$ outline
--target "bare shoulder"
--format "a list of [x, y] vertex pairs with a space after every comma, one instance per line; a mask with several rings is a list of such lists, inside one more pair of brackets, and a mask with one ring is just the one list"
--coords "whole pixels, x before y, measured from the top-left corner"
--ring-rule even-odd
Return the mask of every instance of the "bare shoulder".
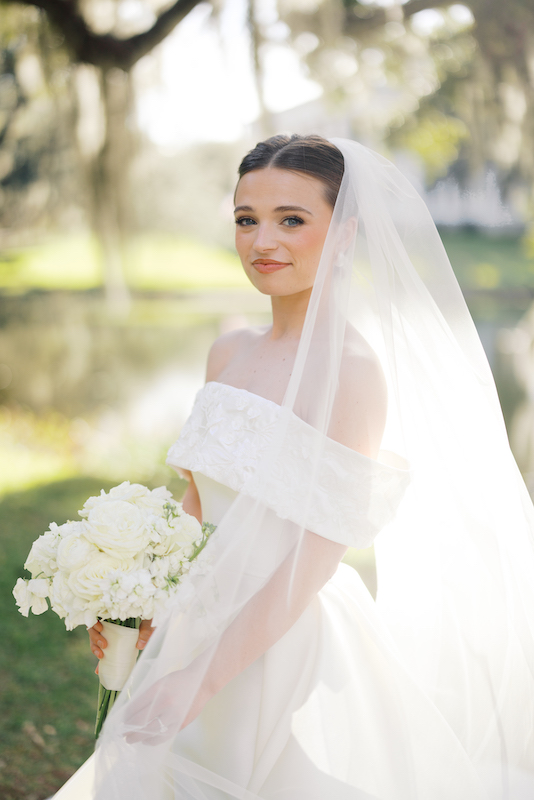
[[331, 437], [364, 454], [376, 458], [379, 451], [387, 414], [387, 387], [385, 377], [378, 357], [368, 343], [354, 328], [347, 330], [344, 344], [340, 374], [339, 386], [331, 424]]
[[263, 332], [264, 328], [241, 328], [221, 335], [213, 344], [208, 355], [206, 375], [206, 381], [216, 381], [229, 364], [236, 358], [238, 358], [248, 350], [256, 341], [259, 335]]
[[353, 396], [364, 396], [371, 393], [375, 400], [381, 400], [387, 404], [387, 388], [384, 373], [378, 356], [366, 340], [356, 329], [349, 327], [346, 334], [343, 351], [340, 380], [340, 388], [342, 392], [347, 391]]

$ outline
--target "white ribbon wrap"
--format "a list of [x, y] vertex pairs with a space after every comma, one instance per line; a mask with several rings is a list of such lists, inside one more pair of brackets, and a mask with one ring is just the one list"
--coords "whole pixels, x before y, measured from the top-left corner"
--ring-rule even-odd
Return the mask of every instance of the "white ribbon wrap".
[[99, 663], [99, 676], [100, 682], [105, 689], [117, 691], [122, 689], [134, 666], [139, 652], [136, 646], [139, 632], [137, 628], [130, 628], [106, 621], [102, 621], [104, 635], [108, 643], [104, 651], [104, 656]]

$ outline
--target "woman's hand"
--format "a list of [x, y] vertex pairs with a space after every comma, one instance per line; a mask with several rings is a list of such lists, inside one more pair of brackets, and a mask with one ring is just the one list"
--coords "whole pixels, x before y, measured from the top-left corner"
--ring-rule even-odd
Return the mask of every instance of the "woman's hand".
[[[95, 625], [87, 629], [89, 634], [91, 651], [99, 659], [104, 658], [104, 651], [107, 646], [107, 641], [102, 633], [103, 628], [102, 624], [99, 620]], [[143, 650], [148, 642], [154, 630], [151, 624], [153, 620], [142, 620], [140, 624], [138, 639], [136, 645], [139, 650]], [[98, 664], [95, 671], [98, 675]]]

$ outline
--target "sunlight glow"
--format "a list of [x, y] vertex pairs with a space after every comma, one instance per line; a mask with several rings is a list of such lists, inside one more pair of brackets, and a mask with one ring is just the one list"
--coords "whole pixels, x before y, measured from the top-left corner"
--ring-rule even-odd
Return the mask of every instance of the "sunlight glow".
[[[197, 6], [159, 48], [154, 58], [158, 60], [159, 80], [143, 80], [143, 67], [139, 71], [138, 124], [154, 143], [167, 148], [182, 147], [196, 141], [232, 141], [241, 137], [249, 125], [259, 116], [260, 108], [253, 74], [250, 41], [246, 23], [246, 3], [242, 0], [226, 4], [215, 20], [207, 3]], [[284, 41], [284, 29], [280, 27], [275, 42], [264, 44], [261, 49], [264, 71], [263, 91], [267, 108], [273, 112], [282, 111], [320, 96], [322, 88], [305, 76], [297, 55]]]

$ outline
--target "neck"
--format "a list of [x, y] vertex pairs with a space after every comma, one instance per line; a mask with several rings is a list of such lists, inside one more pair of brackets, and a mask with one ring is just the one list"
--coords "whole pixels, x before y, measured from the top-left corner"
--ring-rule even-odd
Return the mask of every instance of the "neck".
[[288, 296], [276, 296], [271, 297], [273, 320], [271, 339], [294, 338], [298, 338], [302, 331], [312, 289], [311, 288], [297, 294]]

